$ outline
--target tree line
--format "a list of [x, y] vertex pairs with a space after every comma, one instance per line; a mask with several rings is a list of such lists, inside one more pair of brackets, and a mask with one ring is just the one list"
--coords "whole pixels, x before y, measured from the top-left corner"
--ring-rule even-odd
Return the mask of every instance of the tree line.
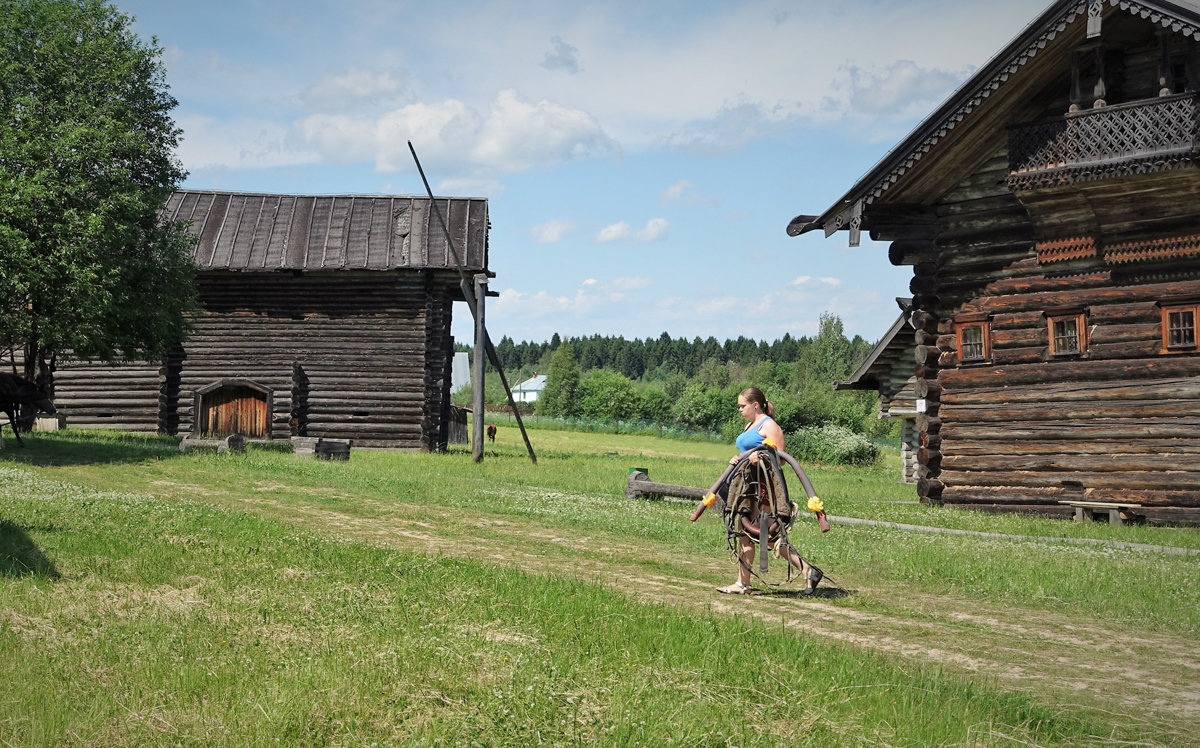
[[[818, 334], [810, 338], [786, 336], [771, 343], [740, 337], [734, 340], [672, 338], [667, 333], [646, 340], [597, 335], [572, 338], [555, 335], [547, 342], [515, 342], [505, 336], [496, 349], [510, 382], [516, 383], [536, 373], [548, 375], [546, 387], [534, 408], [539, 415], [604, 419], [657, 421], [690, 429], [718, 432], [731, 437], [744, 425], [734, 406], [738, 393], [748, 385], [761, 388], [775, 407], [777, 419], [788, 434], [804, 428], [835, 425], [869, 436], [891, 436], [897, 425], [876, 418], [876, 393], [833, 390], [833, 382], [847, 379], [872, 350], [874, 343], [857, 336], [847, 339], [841, 319], [828, 313], [821, 315]], [[500, 406], [506, 399], [494, 377], [488, 379], [488, 402]], [[470, 394], [463, 390], [455, 399], [467, 403]]]

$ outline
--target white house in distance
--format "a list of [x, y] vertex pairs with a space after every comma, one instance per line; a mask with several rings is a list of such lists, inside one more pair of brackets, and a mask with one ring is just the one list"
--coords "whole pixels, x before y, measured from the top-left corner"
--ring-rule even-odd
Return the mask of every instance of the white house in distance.
[[519, 383], [514, 387], [512, 393], [515, 402], [529, 403], [536, 402], [545, 387], [547, 379], [547, 375], [538, 375], [536, 374], [529, 379]]

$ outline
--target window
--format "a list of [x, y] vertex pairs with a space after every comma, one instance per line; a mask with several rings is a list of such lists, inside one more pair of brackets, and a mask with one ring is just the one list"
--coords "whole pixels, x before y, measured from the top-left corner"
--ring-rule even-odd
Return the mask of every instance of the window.
[[1198, 313], [1198, 306], [1194, 304], [1185, 305], [1163, 306], [1162, 311], [1163, 345], [1164, 351], [1194, 350], [1197, 346], [1197, 333], [1196, 324]]
[[1048, 316], [1051, 355], [1058, 356], [1079, 355], [1084, 353], [1087, 349], [1085, 318], [1084, 314], [1077, 314]]
[[990, 343], [989, 326], [986, 321], [972, 321], [958, 323], [958, 349], [960, 362], [965, 363], [987, 361], [990, 357]]

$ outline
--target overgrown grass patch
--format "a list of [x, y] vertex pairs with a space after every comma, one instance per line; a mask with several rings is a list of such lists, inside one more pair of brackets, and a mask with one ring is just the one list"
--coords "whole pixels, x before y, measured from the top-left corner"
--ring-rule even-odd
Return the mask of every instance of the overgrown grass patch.
[[691, 611], [637, 601], [597, 584], [458, 559], [426, 556], [335, 538], [211, 503], [88, 488], [11, 468], [0, 469], [0, 514], [6, 523], [5, 550], [14, 536], [25, 536], [25, 559], [0, 577], [0, 664], [13, 687], [0, 696], [0, 743], [19, 745], [365, 745], [375, 743], [472, 745], [924, 745], [1001, 744], [1001, 735], [1032, 745], [1073, 745], [1108, 733], [1108, 727], [930, 667], [902, 666], [851, 647], [830, 644], [746, 617]]

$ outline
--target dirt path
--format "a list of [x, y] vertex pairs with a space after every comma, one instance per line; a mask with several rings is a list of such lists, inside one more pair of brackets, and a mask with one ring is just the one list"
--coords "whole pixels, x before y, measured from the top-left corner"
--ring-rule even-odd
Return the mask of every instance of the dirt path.
[[730, 560], [715, 550], [711, 557], [665, 558], [647, 546], [607, 537], [560, 537], [520, 521], [482, 518], [456, 510], [390, 504], [378, 505], [380, 516], [364, 518], [309, 504], [280, 504], [265, 495], [252, 502], [255, 510], [276, 518], [378, 544], [435, 555], [453, 556], [548, 573], [562, 573], [611, 586], [635, 597], [687, 607], [756, 616], [808, 635], [869, 649], [912, 662], [938, 665], [1012, 690], [1028, 692], [1065, 709], [1094, 710], [1117, 714], [1126, 722], [1145, 725], [1146, 745], [1200, 745], [1200, 648], [1194, 639], [1167, 633], [1126, 630], [1108, 621], [1087, 621], [1034, 609], [992, 605], [978, 600], [925, 594], [898, 586], [876, 587], [857, 585], [845, 592], [823, 587], [820, 595], [808, 599], [791, 592], [738, 597], [721, 596], [713, 588], [713, 582], [731, 576]]

